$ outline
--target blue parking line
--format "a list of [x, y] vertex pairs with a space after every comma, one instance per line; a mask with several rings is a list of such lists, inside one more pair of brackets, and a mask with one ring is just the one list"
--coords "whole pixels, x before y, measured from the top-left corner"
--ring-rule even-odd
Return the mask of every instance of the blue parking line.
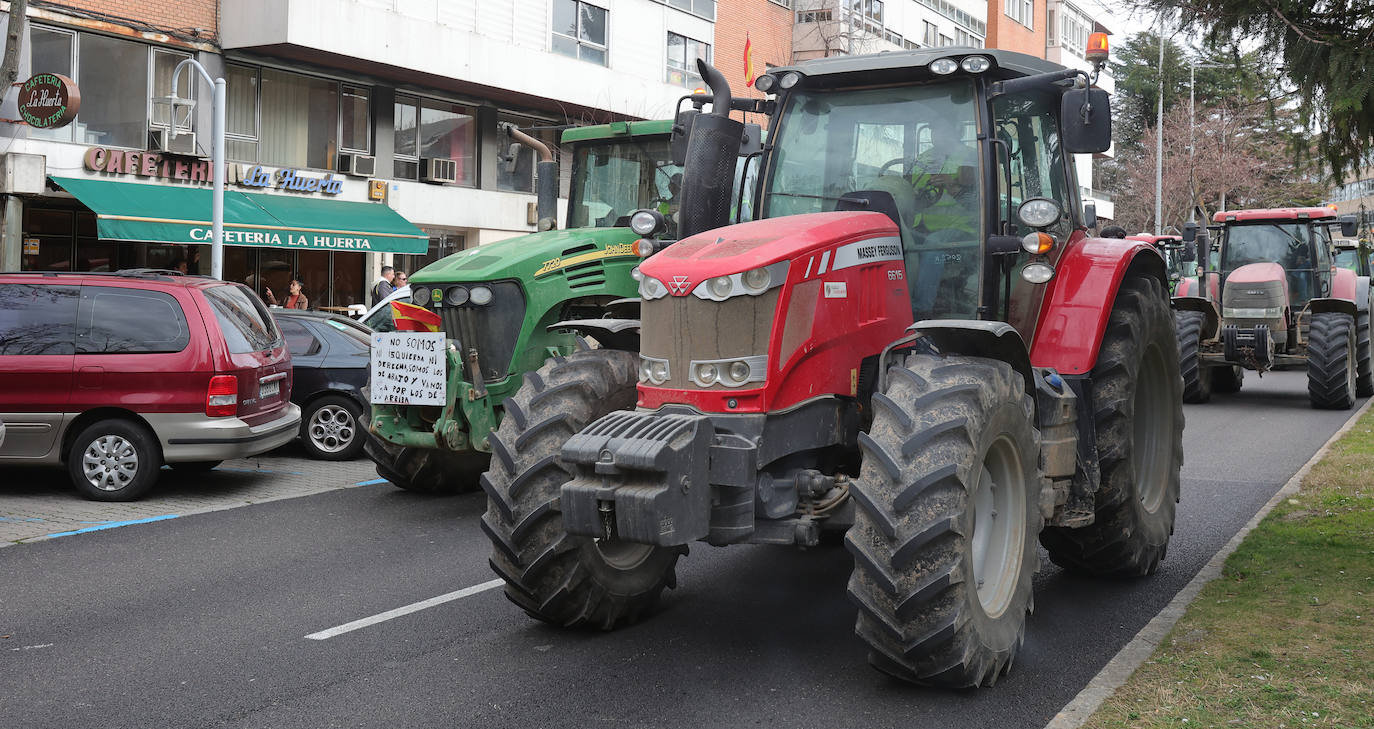
[[66, 532], [57, 533], [46, 535], [51, 538], [67, 536], [125, 526], [159, 521], [178, 518], [178, 514], [170, 514], [142, 519], [113, 522]]
[[389, 482], [385, 479], [376, 479], [372, 480], [366, 481], [356, 483], [355, 486], [363, 486], [383, 484]]

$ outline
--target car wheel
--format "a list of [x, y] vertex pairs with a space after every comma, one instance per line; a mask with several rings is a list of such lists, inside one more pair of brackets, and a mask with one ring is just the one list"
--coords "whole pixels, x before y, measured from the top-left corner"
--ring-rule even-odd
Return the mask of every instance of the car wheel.
[[312, 402], [307, 408], [302, 420], [301, 439], [308, 454], [313, 458], [323, 460], [348, 460], [358, 457], [366, 441], [360, 423], [361, 410], [356, 404], [341, 396], [327, 395]]
[[82, 430], [72, 443], [67, 459], [69, 474], [78, 491], [86, 498], [99, 501], [130, 501], [141, 497], [154, 483], [162, 463], [161, 453], [155, 438], [142, 426], [126, 420], [111, 419], [97, 422]]

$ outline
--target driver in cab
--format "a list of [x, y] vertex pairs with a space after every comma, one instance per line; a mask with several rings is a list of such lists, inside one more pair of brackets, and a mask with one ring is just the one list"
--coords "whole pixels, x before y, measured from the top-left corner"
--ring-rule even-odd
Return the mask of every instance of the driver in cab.
[[977, 185], [977, 150], [965, 142], [958, 124], [938, 119], [931, 124], [931, 147], [918, 156], [912, 169], [911, 183], [915, 192], [917, 211], [911, 221], [911, 237], [916, 249], [915, 262], [909, 252], [907, 258], [908, 271], [914, 268], [913, 313], [917, 321], [935, 316], [971, 314], [975, 305], [976, 282], [972, 293], [967, 290], [977, 269], [979, 192]]

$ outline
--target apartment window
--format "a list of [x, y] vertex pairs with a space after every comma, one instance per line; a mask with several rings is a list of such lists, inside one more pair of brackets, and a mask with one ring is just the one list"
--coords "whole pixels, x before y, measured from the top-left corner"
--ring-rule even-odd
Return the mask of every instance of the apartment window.
[[608, 10], [580, 0], [554, 0], [553, 17], [552, 50], [556, 53], [607, 66], [608, 34]]
[[890, 30], [886, 30], [884, 33], [884, 39], [888, 42], [896, 45], [900, 47], [904, 44], [904, 39], [900, 34]]
[[[60, 73], [74, 79], [82, 93], [82, 109], [74, 123], [64, 128], [47, 130], [30, 129], [30, 136], [36, 138], [142, 149], [147, 148], [150, 117], [149, 100], [154, 48], [147, 44], [113, 37], [32, 26], [29, 47], [31, 69], [35, 72]], [[166, 86], [170, 91], [170, 70]]]
[[243, 162], [334, 170], [340, 150], [367, 154], [371, 149], [370, 90], [332, 80], [272, 69], [229, 65], [227, 69], [226, 151], [230, 159]]
[[936, 25], [928, 21], [923, 21], [924, 30], [923, 33], [923, 43], [928, 47], [935, 47], [938, 43], [939, 33]]
[[793, 6], [793, 0], [770, 0], [770, 2], [791, 9]]
[[808, 23], [827, 22], [833, 20], [833, 15], [832, 10], [828, 9], [822, 10], [800, 11], [796, 12], [796, 22], [799, 24]]
[[476, 121], [470, 108], [451, 102], [397, 95], [394, 110], [394, 176], [398, 179], [418, 179], [422, 160], [434, 158], [455, 160], [457, 169], [456, 184], [472, 187], [475, 183]]
[[[191, 56], [188, 54], [160, 49], [154, 49], [152, 69], [152, 98], [172, 96], [172, 79], [177, 65]], [[183, 69], [175, 95], [184, 99], [194, 98], [195, 81], [198, 77], [194, 68]], [[170, 105], [150, 102], [150, 117], [152, 125], [167, 129], [172, 123]], [[178, 131], [191, 131], [192, 120], [185, 116], [185, 110], [179, 110], [178, 117], [175, 121]]]
[[941, 34], [939, 37], [939, 46], [943, 47], [953, 45], [953, 38], [949, 36]]
[[1005, 4], [1005, 14], [1012, 19], [1028, 28], [1034, 28], [1034, 7], [1033, 0], [1004, 0]]
[[1086, 48], [1087, 39], [1090, 33], [1090, 22], [1075, 14], [1066, 12], [1061, 15], [1061, 25], [1060, 42], [1068, 49], [1081, 52]]
[[697, 72], [697, 60], [700, 59], [710, 63], [710, 45], [669, 31], [667, 35], [667, 57], [666, 80], [670, 84], [692, 88], [704, 87], [704, 82]]
[[[715, 0], [655, 0], [661, 3], [711, 20], [715, 20]], [[770, 0], [775, 3], [791, 8], [791, 0]]]

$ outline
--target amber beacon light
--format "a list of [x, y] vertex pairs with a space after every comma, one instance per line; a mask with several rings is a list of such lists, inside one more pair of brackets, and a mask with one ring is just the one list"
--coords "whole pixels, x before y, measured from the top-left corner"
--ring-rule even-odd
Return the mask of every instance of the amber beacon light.
[[1105, 32], [1093, 32], [1089, 37], [1086, 48], [1085, 55], [1085, 60], [1095, 63], [1104, 63], [1108, 60], [1109, 54], [1109, 49], [1107, 35]]

